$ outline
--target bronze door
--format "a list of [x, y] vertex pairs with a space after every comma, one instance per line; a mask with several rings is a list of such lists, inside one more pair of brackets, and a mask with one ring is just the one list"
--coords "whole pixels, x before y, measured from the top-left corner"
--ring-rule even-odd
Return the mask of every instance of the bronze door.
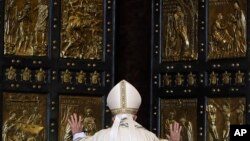
[[61, 0], [39, 0], [35, 1], [31, 0], [0, 0], [0, 44], [1, 48], [0, 61], [0, 68], [1, 79], [0, 83], [1, 97], [2, 104], [1, 109], [2, 140], [37, 140], [41, 141], [50, 140], [56, 140], [60, 141], [71, 140], [71, 136], [67, 120], [72, 113], [78, 113], [84, 118], [83, 122], [85, 123], [84, 131], [90, 135], [103, 128], [110, 125], [109, 112], [106, 108], [106, 96], [108, 92], [112, 87], [114, 82], [114, 46], [115, 40], [114, 36], [115, 30], [115, 1], [109, 0]]
[[247, 34], [249, 23], [246, 16], [249, 15], [249, 2], [245, 0], [236, 1], [214, 0], [179, 0], [175, 1], [169, 0], [153, 0], [152, 3], [152, 44], [151, 51], [152, 65], [151, 87], [152, 85], [151, 100], [153, 106], [151, 110], [151, 118], [154, 123], [151, 124], [151, 129], [163, 139], [169, 131], [169, 124], [176, 120], [184, 127], [181, 135], [183, 140], [188, 141], [200, 141], [229, 140], [229, 130], [231, 124], [242, 124], [249, 123], [249, 113], [248, 109], [249, 93], [249, 67], [250, 61], [248, 47], [247, 47], [249, 38]]

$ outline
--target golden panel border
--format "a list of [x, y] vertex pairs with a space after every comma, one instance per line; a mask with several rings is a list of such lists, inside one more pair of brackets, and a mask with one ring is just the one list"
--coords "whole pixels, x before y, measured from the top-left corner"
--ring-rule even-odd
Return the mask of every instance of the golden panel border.
[[81, 96], [68, 96], [62, 95], [60, 96], [59, 97], [59, 131], [58, 135], [59, 141], [70, 141], [72, 140], [72, 136], [70, 130], [70, 128], [68, 122], [68, 118], [74, 113], [75, 113], [82, 116], [83, 120], [82, 122], [84, 126], [83, 127], [84, 132], [88, 135], [92, 135], [99, 130], [102, 129], [103, 121], [103, 98], [101, 97]]
[[3, 141], [14, 140], [36, 140], [40, 141], [42, 140], [46, 140], [47, 128], [46, 124], [47, 114], [47, 104], [47, 95], [38, 94], [34, 93], [14, 93], [4, 92], [3, 95], [3, 122], [2, 139]]
[[186, 140], [190, 140], [197, 141], [197, 132], [198, 134], [197, 125], [197, 121], [198, 117], [197, 112], [197, 99], [160, 99], [160, 137], [162, 138], [166, 138], [166, 134], [170, 135], [169, 134], [169, 124], [173, 123], [174, 121], [179, 122], [182, 127], [183, 125], [181, 136]]

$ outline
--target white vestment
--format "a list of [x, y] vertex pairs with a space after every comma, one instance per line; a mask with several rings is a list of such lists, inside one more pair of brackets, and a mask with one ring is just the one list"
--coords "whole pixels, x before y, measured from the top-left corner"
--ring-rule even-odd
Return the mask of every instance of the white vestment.
[[[136, 126], [135, 124], [135, 129], [133, 132], [133, 141], [168, 141], [164, 139], [158, 139], [155, 134], [147, 130], [140, 125], [138, 123]], [[111, 128], [107, 128], [109, 129], [103, 129], [99, 131], [92, 136], [74, 137], [75, 139], [72, 141], [110, 141], [110, 136]], [[117, 139], [116, 141], [128, 141], [130, 140], [130, 136], [128, 136], [132, 133], [129, 131], [128, 124], [127, 125], [126, 121], [122, 121], [122, 122], [119, 127]]]
[[74, 140], [72, 141], [159, 141], [159, 140], [156, 136], [156, 135], [149, 131], [144, 128], [134, 120], [136, 114], [140, 106], [141, 102], [141, 97], [139, 93], [136, 89], [136, 88], [126, 81], [122, 80], [115, 86], [112, 89], [109, 93], [107, 99], [107, 105], [111, 111], [112, 115], [114, 115], [114, 119], [112, 127], [107, 129], [104, 129], [96, 133], [92, 136], [90, 137], [84, 136], [84, 135], [80, 137], [76, 134], [74, 136]]

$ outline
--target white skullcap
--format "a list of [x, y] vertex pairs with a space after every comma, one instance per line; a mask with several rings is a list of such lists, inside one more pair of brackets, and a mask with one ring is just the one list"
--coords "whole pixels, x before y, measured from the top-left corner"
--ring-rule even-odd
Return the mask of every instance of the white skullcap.
[[116, 85], [115, 85], [109, 93], [107, 99], [107, 105], [111, 111], [113, 115], [121, 114], [125, 113], [126, 114], [136, 114], [141, 104], [141, 97], [139, 93], [134, 86], [133, 86], [128, 82], [124, 80], [122, 80]]

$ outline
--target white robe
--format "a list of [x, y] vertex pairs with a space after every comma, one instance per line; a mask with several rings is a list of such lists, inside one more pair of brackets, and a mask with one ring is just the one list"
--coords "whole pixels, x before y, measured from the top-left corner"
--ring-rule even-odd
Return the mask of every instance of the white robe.
[[[155, 134], [147, 130], [140, 125], [139, 124], [135, 126], [135, 130], [133, 134], [134, 134], [135, 139], [132, 140], [136, 141], [168, 141], [164, 139], [158, 139]], [[107, 128], [109, 129], [103, 129], [99, 131], [92, 136], [78, 137], [72, 141], [109, 141], [111, 128]], [[126, 124], [122, 123], [119, 127], [118, 133], [118, 137], [117, 141], [129, 141], [129, 137], [128, 135], [130, 134], [129, 129]]]

